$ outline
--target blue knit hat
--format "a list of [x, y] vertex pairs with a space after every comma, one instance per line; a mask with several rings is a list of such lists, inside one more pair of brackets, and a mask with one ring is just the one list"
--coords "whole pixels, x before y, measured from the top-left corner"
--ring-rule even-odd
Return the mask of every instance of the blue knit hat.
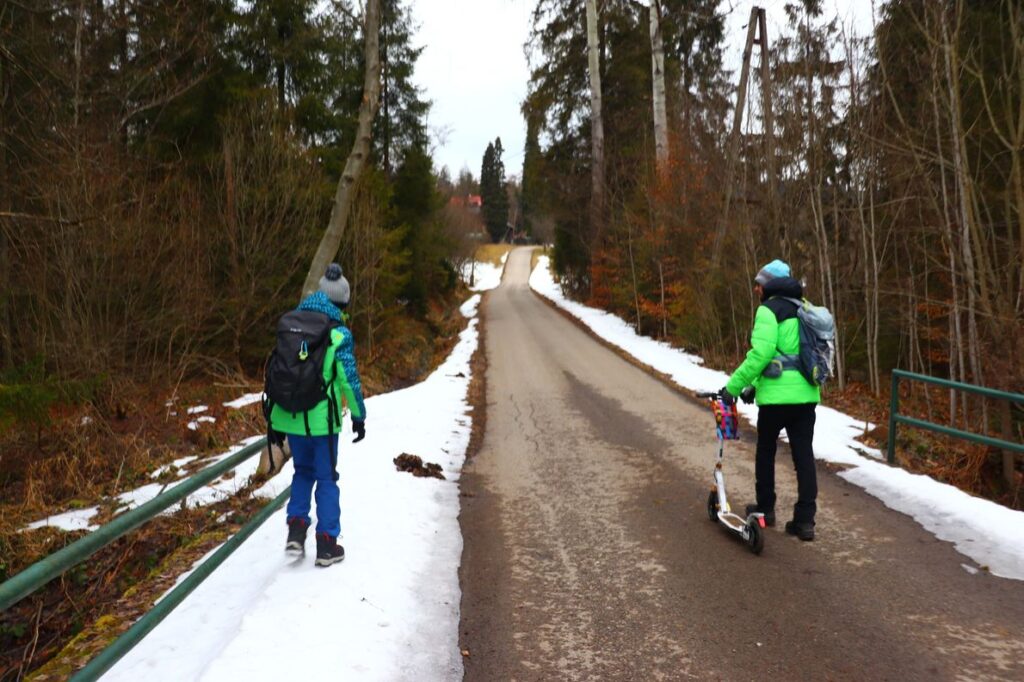
[[789, 265], [783, 261], [776, 259], [761, 268], [755, 277], [755, 282], [763, 286], [773, 279], [791, 276], [791, 270]]
[[334, 304], [340, 307], [344, 307], [349, 303], [350, 293], [350, 287], [348, 282], [343, 275], [341, 266], [336, 263], [331, 263], [326, 270], [325, 274], [319, 281], [319, 291], [323, 292]]

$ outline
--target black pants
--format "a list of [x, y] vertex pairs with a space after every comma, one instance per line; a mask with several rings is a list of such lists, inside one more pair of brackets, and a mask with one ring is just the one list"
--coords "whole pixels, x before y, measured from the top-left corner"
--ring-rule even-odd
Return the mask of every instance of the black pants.
[[758, 432], [755, 465], [757, 506], [764, 511], [774, 510], [776, 501], [775, 486], [775, 460], [778, 438], [782, 429], [786, 430], [790, 443], [798, 484], [798, 500], [794, 507], [793, 520], [799, 523], [814, 523], [817, 492], [816, 472], [812, 445], [815, 419], [815, 403], [785, 405], [766, 405], [759, 408], [757, 427]]

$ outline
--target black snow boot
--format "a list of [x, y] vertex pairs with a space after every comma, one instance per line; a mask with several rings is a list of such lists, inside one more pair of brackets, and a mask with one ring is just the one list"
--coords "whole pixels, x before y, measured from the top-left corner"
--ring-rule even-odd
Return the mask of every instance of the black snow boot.
[[796, 536], [802, 541], [813, 541], [815, 536], [815, 526], [813, 522], [804, 522], [788, 521], [785, 525], [785, 533]]
[[775, 526], [776, 520], [775, 511], [762, 511], [757, 504], [749, 504], [745, 506], [746, 515], [749, 516], [755, 513], [763, 513], [766, 526]]
[[294, 517], [288, 520], [288, 534], [285, 551], [288, 554], [300, 556], [305, 555], [304, 546], [309, 525], [305, 519], [298, 517]]
[[326, 567], [342, 561], [345, 556], [344, 548], [337, 543], [336, 539], [325, 533], [317, 533], [316, 537], [317, 545], [317, 555], [315, 561], [315, 566]]

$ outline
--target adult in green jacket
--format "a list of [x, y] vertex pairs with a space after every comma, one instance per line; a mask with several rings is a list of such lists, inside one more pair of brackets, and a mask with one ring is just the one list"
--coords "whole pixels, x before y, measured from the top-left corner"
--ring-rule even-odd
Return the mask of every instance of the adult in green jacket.
[[762, 268], [755, 278], [755, 291], [762, 301], [756, 312], [750, 348], [743, 363], [734, 371], [721, 394], [728, 399], [755, 394], [758, 408], [756, 456], [755, 460], [756, 504], [747, 505], [747, 513], [759, 512], [764, 514], [767, 525], [775, 524], [775, 459], [779, 434], [785, 428], [789, 441], [798, 482], [798, 499], [795, 505], [792, 520], [786, 523], [786, 532], [808, 542], [814, 538], [817, 487], [813, 448], [813, 438], [816, 405], [820, 402], [820, 389], [808, 381], [796, 366], [793, 358], [799, 354], [799, 323], [796, 304], [787, 299], [801, 300], [803, 295], [802, 283], [792, 277], [789, 265], [776, 259]]

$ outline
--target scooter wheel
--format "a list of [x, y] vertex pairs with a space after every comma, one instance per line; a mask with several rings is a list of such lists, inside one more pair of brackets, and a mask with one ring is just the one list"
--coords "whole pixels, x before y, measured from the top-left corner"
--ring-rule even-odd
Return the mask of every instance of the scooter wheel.
[[715, 522], [718, 520], [718, 515], [719, 507], [717, 497], [717, 491], [713, 490], [709, 493], [707, 504], [707, 512], [710, 521]]
[[762, 552], [764, 545], [764, 532], [757, 520], [753, 518], [747, 521], [747, 527], [748, 533], [746, 541], [748, 548], [753, 554], [758, 555]]

